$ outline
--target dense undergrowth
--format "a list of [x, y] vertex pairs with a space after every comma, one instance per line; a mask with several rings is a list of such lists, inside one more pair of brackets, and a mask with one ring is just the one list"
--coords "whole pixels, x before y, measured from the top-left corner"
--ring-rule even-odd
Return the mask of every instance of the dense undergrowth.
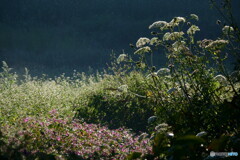
[[[198, 20], [198, 16], [193, 14], [188, 17], [175, 17], [171, 22], [157, 21], [148, 27], [153, 30], [153, 38], [142, 37], [137, 41], [136, 46], [131, 46], [135, 49], [133, 57], [124, 53], [114, 60], [108, 72], [87, 76], [83, 73], [74, 73], [72, 77], [61, 76], [53, 79], [43, 77], [39, 78], [29, 76], [27, 69], [25, 75], [19, 76], [11, 71], [4, 61], [0, 75], [0, 123], [1, 127], [0, 134], [0, 159], [7, 159], [215, 159], [223, 157], [209, 157], [211, 151], [218, 152], [240, 152], [239, 148], [240, 144], [240, 72], [237, 64], [233, 72], [226, 68], [225, 62], [228, 57], [228, 53], [239, 58], [239, 29], [235, 26], [222, 26], [223, 36], [215, 40], [196, 40], [195, 35], [201, 29], [193, 23]], [[165, 68], [156, 68], [153, 63], [154, 51], [160, 48], [165, 51], [168, 60]], [[227, 159], [233, 159], [237, 157], [225, 157]]]

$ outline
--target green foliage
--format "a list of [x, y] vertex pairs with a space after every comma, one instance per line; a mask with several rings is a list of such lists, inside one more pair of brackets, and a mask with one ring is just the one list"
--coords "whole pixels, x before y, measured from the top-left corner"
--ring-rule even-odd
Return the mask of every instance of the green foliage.
[[[166, 123], [170, 125], [174, 134], [178, 138], [171, 140], [165, 136], [167, 134], [154, 132], [155, 133], [153, 145], [154, 157], [163, 158], [191, 159], [202, 159], [208, 155], [207, 153], [208, 149], [222, 151], [233, 150], [233, 146], [229, 147], [229, 138], [238, 137], [240, 120], [238, 116], [240, 112], [239, 99], [240, 99], [239, 82], [239, 70], [235, 70], [231, 74], [225, 65], [225, 60], [229, 57], [224, 53], [228, 51], [231, 53], [235, 51], [227, 48], [228, 44], [233, 45], [235, 44], [230, 40], [234, 29], [228, 26], [224, 26], [223, 32], [228, 39], [209, 40], [205, 39], [198, 42], [195, 38], [196, 31], [200, 31], [199, 27], [193, 24], [192, 20], [199, 20], [195, 14], [188, 17], [176, 17], [169, 22], [162, 21], [158, 21], [149, 26], [150, 29], [155, 29], [153, 38], [148, 38], [144, 37], [139, 39], [136, 44], [138, 59], [123, 60], [122, 63], [134, 62], [138, 67], [137, 63], [144, 63], [144, 71], [150, 75], [146, 76], [152, 80], [146, 82], [151, 90], [148, 99], [154, 99], [156, 110], [156, 114], [158, 118], [158, 123]], [[152, 62], [155, 48], [162, 48], [166, 50], [166, 55], [168, 59], [168, 68], [162, 68], [155, 72], [155, 67]], [[187, 136], [201, 131], [206, 131], [207, 135], [204, 139], [197, 136]], [[229, 135], [219, 140], [215, 140], [223, 135]], [[211, 145], [220, 147], [222, 149], [211, 147], [206, 147]], [[167, 74], [161, 74], [163, 70], [167, 71]], [[229, 28], [227, 33], [225, 30]], [[210, 143], [213, 139], [213, 144]]]
[[[136, 46], [132, 46], [135, 50], [132, 56], [124, 53], [114, 60], [110, 67], [110, 74], [105, 73], [88, 76], [75, 72], [72, 77], [61, 76], [54, 79], [31, 77], [26, 69], [26, 73], [21, 80], [3, 61], [3, 70], [0, 74], [0, 103], [1, 107], [0, 118], [1, 129], [0, 133], [0, 156], [4, 157], [8, 152], [14, 157], [24, 155], [21, 148], [35, 158], [56, 158], [56, 156], [63, 155], [71, 159], [90, 159], [89, 155], [95, 158], [109, 158], [116, 157], [120, 159], [197, 159], [208, 159], [210, 151], [228, 152], [232, 151], [239, 152], [240, 127], [240, 71], [237, 67], [233, 72], [226, 67], [225, 63], [228, 58], [227, 52], [236, 56], [235, 51], [230, 46], [235, 46], [237, 42], [235, 38], [239, 33], [234, 26], [223, 26], [223, 37], [215, 40], [206, 39], [197, 40], [195, 36], [201, 29], [193, 23], [199, 20], [198, 15], [192, 14], [188, 17], [175, 17], [170, 22], [162, 21], [153, 22], [148, 28], [154, 30], [152, 38], [142, 37], [136, 42]], [[156, 49], [166, 50], [167, 64], [164, 68], [158, 69], [153, 63]], [[131, 132], [124, 132], [120, 127], [132, 129], [135, 133], [148, 132], [136, 137]], [[48, 112], [59, 110], [58, 118], [54, 117]], [[84, 146], [83, 148], [72, 145], [75, 141]], [[111, 129], [118, 129], [113, 131], [106, 129], [101, 125], [106, 125]], [[79, 130], [74, 130], [77, 125]], [[124, 149], [118, 150], [124, 145]], [[102, 145], [96, 143], [101, 141]], [[67, 134], [72, 136], [64, 136]], [[114, 148], [114, 152], [110, 150]], [[99, 150], [94, 150], [99, 147]]]
[[103, 88], [98, 88], [95, 93], [91, 94], [88, 98], [88, 102], [87, 105], [78, 109], [78, 113], [75, 118], [83, 118], [86, 122], [106, 124], [111, 128], [116, 128], [125, 126], [134, 130], [135, 131], [146, 131], [148, 117], [154, 114], [154, 110], [155, 106], [151, 104], [151, 100], [147, 99], [146, 93], [144, 88], [147, 88], [143, 75], [136, 72], [134, 72], [123, 77], [117, 76], [111, 76], [105, 79], [101, 84]]

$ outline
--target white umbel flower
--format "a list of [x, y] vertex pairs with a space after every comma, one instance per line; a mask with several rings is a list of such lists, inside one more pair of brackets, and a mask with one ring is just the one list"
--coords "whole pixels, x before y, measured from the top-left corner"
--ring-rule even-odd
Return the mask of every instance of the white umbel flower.
[[169, 127], [167, 123], [163, 123], [158, 125], [155, 127], [155, 130], [159, 130], [163, 128], [168, 128]]
[[118, 64], [126, 60], [127, 59], [127, 55], [125, 54], [120, 54], [118, 58], [117, 57], [117, 62]]
[[149, 29], [152, 29], [157, 28], [162, 29], [167, 26], [168, 23], [165, 21], [157, 21], [155, 22], [149, 26]]
[[145, 45], [150, 43], [150, 39], [146, 38], [147, 37], [142, 37], [141, 39], [140, 37], [136, 44], [136, 47], [139, 48], [145, 46]]
[[180, 51], [180, 52], [186, 48], [186, 42], [184, 41], [176, 41], [176, 42], [172, 44], [173, 50], [176, 52]]
[[228, 40], [224, 40], [220, 39], [218, 40], [212, 41], [212, 42], [208, 44], [205, 48], [208, 49], [212, 50], [213, 48], [213, 50], [216, 49], [221, 49], [225, 47], [229, 42]]
[[170, 132], [169, 131], [166, 135], [169, 137], [174, 137], [174, 133]]
[[184, 32], [180, 31], [182, 32], [175, 32], [171, 33], [169, 32], [165, 33], [163, 37], [163, 41], [165, 41], [172, 40], [172, 41], [176, 40], [180, 38], [184, 35]]
[[159, 42], [159, 41], [158, 37], [153, 37], [150, 41], [150, 45], [158, 44]]
[[190, 14], [190, 17], [195, 20], [198, 21], [199, 19], [199, 17], [195, 14]]
[[178, 26], [181, 22], [185, 23], [186, 21], [187, 20], [183, 17], [177, 17], [173, 18], [168, 24], [168, 27], [173, 27]]
[[133, 53], [136, 54], [142, 55], [142, 54], [151, 52], [151, 48], [147, 46], [145, 47], [139, 48], [138, 50]]
[[218, 75], [214, 77], [214, 79], [225, 86], [226, 86], [228, 82], [226, 77], [222, 75]]
[[195, 25], [193, 25], [187, 30], [187, 34], [190, 35], [194, 35], [196, 31], [200, 31], [199, 27]]
[[207, 135], [208, 134], [204, 131], [200, 132], [195, 136], [200, 137]]
[[223, 33], [227, 35], [228, 34], [232, 32], [234, 32], [234, 31], [233, 27], [229, 26], [224, 26], [222, 30]]

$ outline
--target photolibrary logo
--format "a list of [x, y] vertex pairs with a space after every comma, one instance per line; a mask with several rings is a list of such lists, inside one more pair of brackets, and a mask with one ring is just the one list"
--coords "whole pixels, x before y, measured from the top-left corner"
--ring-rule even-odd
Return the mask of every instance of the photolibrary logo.
[[211, 151], [210, 154], [211, 157], [216, 157], [214, 156], [223, 157], [234, 156], [238, 156], [238, 152], [217, 152]]

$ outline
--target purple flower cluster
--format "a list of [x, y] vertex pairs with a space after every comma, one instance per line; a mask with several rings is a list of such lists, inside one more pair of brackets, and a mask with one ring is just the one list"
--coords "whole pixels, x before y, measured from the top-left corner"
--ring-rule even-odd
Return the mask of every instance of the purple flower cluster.
[[114, 130], [109, 130], [107, 127], [94, 124], [89, 124], [81, 122], [65, 120], [58, 117], [56, 110], [50, 112], [50, 117], [46, 119], [37, 120], [36, 118], [30, 117], [25, 118], [22, 122], [23, 130], [19, 132], [15, 142], [22, 146], [21, 150], [30, 154], [41, 152], [48, 154], [52, 154], [66, 156], [74, 154], [84, 159], [108, 158], [115, 159], [124, 159], [132, 152], [139, 152], [143, 155], [145, 154], [152, 153], [152, 150], [150, 142], [148, 138], [139, 139], [139, 136], [134, 136], [129, 130], [121, 128]]

